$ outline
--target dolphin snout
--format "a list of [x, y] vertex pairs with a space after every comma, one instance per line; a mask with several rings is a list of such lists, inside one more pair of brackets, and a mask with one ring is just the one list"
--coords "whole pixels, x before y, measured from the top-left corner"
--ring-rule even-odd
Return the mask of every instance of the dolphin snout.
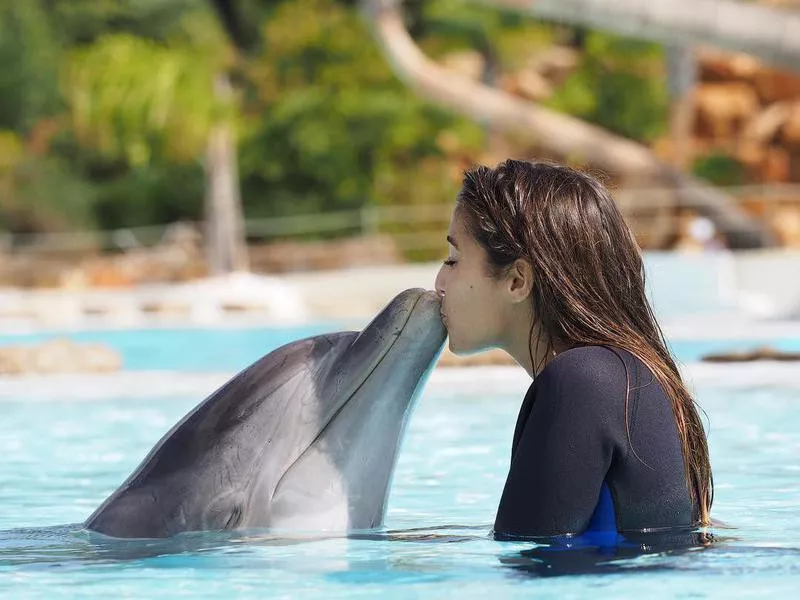
[[387, 314], [393, 314], [397, 316], [405, 313], [406, 317], [400, 327], [400, 331], [404, 328], [408, 319], [413, 315], [427, 315], [430, 311], [439, 314], [441, 307], [441, 303], [438, 294], [434, 291], [421, 288], [412, 288], [403, 291], [396, 295], [383, 312]]
[[427, 309], [433, 307], [439, 310], [441, 305], [440, 296], [433, 290], [429, 290], [421, 288], [412, 288], [402, 292], [395, 297], [395, 301], [406, 303], [414, 308], [422, 308]]
[[414, 289], [409, 291], [417, 298], [408, 319], [403, 328], [409, 330], [410, 335], [422, 335], [421, 343], [424, 338], [426, 344], [430, 342], [436, 344], [444, 341], [446, 333], [441, 316], [441, 298], [434, 290]]
[[414, 312], [423, 311], [427, 313], [429, 312], [438, 316], [441, 314], [442, 307], [441, 304], [441, 300], [438, 294], [432, 290], [422, 290], [418, 297], [416, 304], [414, 308]]

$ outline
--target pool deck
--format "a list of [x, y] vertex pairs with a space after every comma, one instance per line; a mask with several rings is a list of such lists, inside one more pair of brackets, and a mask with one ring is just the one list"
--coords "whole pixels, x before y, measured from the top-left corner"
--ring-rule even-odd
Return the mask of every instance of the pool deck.
[[[415, 287], [432, 288], [440, 263], [424, 263], [392, 266], [367, 267], [317, 272], [301, 272], [276, 276], [241, 273], [178, 284], [149, 285], [131, 288], [35, 290], [0, 288], [0, 331], [9, 334], [41, 331], [66, 332], [78, 330], [171, 327], [213, 327], [296, 326], [311, 323], [346, 323], [348, 327], [365, 324], [400, 291]], [[675, 339], [753, 339], [800, 338], [800, 318], [779, 315], [765, 316], [729, 308], [715, 312], [660, 319], [667, 337]]]
[[91, 328], [129, 328], [156, 327], [161, 325], [200, 326], [295, 325], [320, 322], [363, 321], [372, 317], [400, 291], [414, 287], [432, 288], [438, 267], [438, 263], [316, 272], [303, 272], [276, 276], [240, 273], [183, 283], [149, 285], [132, 288], [60, 289], [27, 290], [6, 288], [0, 290], [0, 330], [10, 333], [17, 331], [68, 330]]

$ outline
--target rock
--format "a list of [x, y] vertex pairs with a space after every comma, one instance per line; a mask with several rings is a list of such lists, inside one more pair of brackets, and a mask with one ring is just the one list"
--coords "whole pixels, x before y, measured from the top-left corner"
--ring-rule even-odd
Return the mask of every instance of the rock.
[[0, 285], [30, 289], [39, 288], [56, 288], [60, 286], [61, 280], [61, 273], [64, 265], [56, 260], [41, 257], [34, 253], [29, 254], [11, 255], [11, 254], [0, 257]]
[[726, 83], [703, 83], [698, 85], [693, 92], [693, 96], [696, 112], [695, 130], [698, 135], [715, 138], [720, 141], [731, 140], [759, 108], [759, 102], [756, 94], [751, 87], [744, 83], [736, 82]]
[[781, 129], [788, 120], [792, 112], [793, 103], [789, 102], [778, 102], [753, 115], [751, 119], [745, 124], [742, 130], [741, 135], [742, 140], [749, 143], [764, 145], [777, 141], [777, 137]]
[[789, 153], [784, 149], [780, 147], [768, 147], [765, 159], [761, 169], [760, 180], [765, 183], [777, 183], [788, 182], [791, 177], [791, 162]]
[[65, 373], [91, 373], [119, 371], [123, 365], [119, 355], [111, 348], [102, 344], [90, 343], [77, 343], [65, 338], [58, 338], [35, 345], [20, 345], [0, 347], [0, 374], [7, 375]]
[[775, 211], [771, 221], [772, 228], [776, 235], [782, 247], [796, 249], [800, 248], [800, 205], [794, 206], [779, 206]]
[[759, 60], [749, 54], [728, 52], [709, 48], [702, 48], [697, 53], [699, 69], [699, 78], [704, 81], [713, 82], [728, 81], [752, 81], [755, 75], [763, 66]]
[[786, 150], [779, 146], [762, 146], [757, 144], [744, 142], [740, 145], [736, 157], [743, 165], [749, 179], [765, 183], [781, 183], [790, 181], [792, 164], [791, 156]]
[[122, 252], [98, 254], [85, 258], [77, 269], [72, 267], [64, 283], [75, 289], [81, 287], [104, 288], [126, 288], [148, 283], [188, 281], [206, 275], [207, 269], [202, 250], [202, 236], [195, 226], [187, 223], [177, 222], [166, 227], [158, 242], [149, 247], [143, 246], [130, 230], [116, 230], [111, 237]]
[[750, 351], [732, 352], [709, 354], [702, 357], [701, 360], [707, 362], [715, 362], [719, 363], [726, 362], [748, 362], [764, 360], [775, 361], [800, 361], [800, 352], [788, 352], [782, 351], [769, 347], [761, 347]]
[[755, 72], [752, 79], [754, 88], [762, 103], [770, 103], [789, 100], [796, 100], [800, 95], [800, 76], [788, 72], [775, 70], [770, 68], [761, 68]]
[[790, 154], [790, 180], [794, 182], [800, 181], [800, 151], [796, 151]]
[[325, 270], [356, 267], [366, 265], [397, 264], [404, 261], [395, 242], [391, 237], [382, 235], [371, 236], [316, 242], [284, 241], [251, 247], [250, 252], [251, 266], [254, 271], [272, 273]]
[[788, 147], [792, 149], [800, 149], [800, 102], [794, 102], [782, 127], [780, 133], [780, 141]]
[[106, 262], [101, 259], [96, 259], [89, 264], [86, 268], [86, 277], [89, 287], [116, 288], [133, 286], [134, 282], [133, 278], [119, 266], [115, 264]]

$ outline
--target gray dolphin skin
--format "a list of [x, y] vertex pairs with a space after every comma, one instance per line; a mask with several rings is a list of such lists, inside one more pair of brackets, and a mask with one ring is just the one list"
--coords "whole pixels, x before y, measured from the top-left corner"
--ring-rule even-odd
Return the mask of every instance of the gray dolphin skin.
[[382, 526], [392, 477], [406, 425], [425, 383], [443, 347], [446, 334], [440, 318], [440, 302], [436, 293], [416, 288], [399, 293], [361, 332], [342, 332], [308, 338], [278, 348], [242, 371], [193, 409], [160, 440], [130, 477], [98, 507], [84, 524], [84, 528], [118, 538], [163, 538], [187, 531], [263, 528], [287, 530], [344, 532]]

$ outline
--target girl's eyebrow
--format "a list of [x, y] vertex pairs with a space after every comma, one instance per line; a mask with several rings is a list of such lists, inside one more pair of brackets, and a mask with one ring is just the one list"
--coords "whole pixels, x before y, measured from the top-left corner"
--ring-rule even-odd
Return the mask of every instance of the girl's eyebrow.
[[447, 240], [451, 245], [457, 249], [458, 249], [458, 246], [453, 238], [449, 235], [447, 235]]

